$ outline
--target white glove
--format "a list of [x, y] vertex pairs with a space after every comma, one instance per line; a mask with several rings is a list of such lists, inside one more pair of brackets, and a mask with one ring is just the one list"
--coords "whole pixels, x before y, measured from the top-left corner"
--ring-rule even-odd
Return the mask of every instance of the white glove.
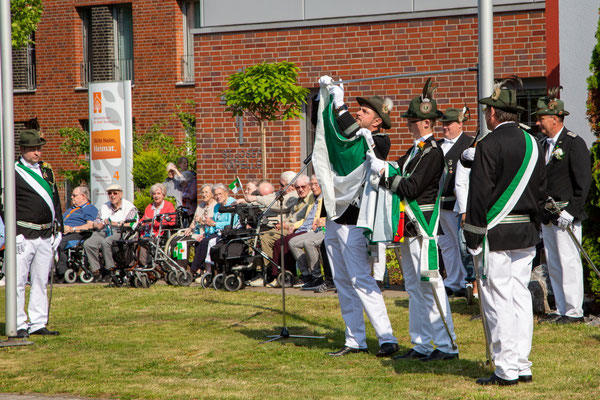
[[364, 137], [368, 145], [371, 149], [374, 148], [375, 144], [373, 139], [372, 137], [372, 133], [369, 129], [365, 128], [362, 128], [357, 131], [356, 136], [359, 137]]
[[467, 161], [473, 161], [475, 156], [475, 151], [476, 149], [474, 147], [470, 147], [463, 151], [462, 155], [462, 159], [463, 159]]
[[482, 247], [480, 244], [476, 249], [472, 249], [468, 247], [467, 246], [467, 250], [472, 256], [476, 256], [482, 252]]
[[341, 85], [329, 85], [328, 88], [329, 93], [333, 96], [333, 103], [335, 108], [337, 109], [344, 105], [344, 93], [343, 84], [339, 84]]
[[574, 219], [574, 217], [564, 210], [562, 210], [559, 215], [558, 219], [557, 220], [557, 225], [560, 229], [564, 230], [568, 229], [566, 228], [571, 225]]
[[320, 77], [318, 82], [320, 86], [327, 86], [333, 83], [333, 79], [329, 76], [327, 75], [325, 75]]
[[57, 250], [60, 243], [62, 239], [62, 235], [59, 231], [57, 234], [51, 237], [51, 245], [54, 253]]
[[371, 174], [379, 176], [381, 176], [381, 170], [383, 170], [386, 168], [387, 164], [384, 160], [378, 159], [375, 154], [371, 151], [366, 152], [367, 159], [370, 163], [370, 168]]

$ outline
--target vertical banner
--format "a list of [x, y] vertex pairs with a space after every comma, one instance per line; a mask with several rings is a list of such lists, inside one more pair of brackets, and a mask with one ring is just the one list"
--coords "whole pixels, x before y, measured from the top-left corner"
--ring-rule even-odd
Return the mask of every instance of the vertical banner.
[[91, 202], [98, 208], [107, 201], [106, 188], [113, 184], [119, 184], [123, 189], [123, 197], [133, 203], [134, 194], [132, 174], [133, 156], [131, 99], [131, 81], [110, 82], [90, 83], [88, 88], [89, 98], [90, 144], [90, 175]]

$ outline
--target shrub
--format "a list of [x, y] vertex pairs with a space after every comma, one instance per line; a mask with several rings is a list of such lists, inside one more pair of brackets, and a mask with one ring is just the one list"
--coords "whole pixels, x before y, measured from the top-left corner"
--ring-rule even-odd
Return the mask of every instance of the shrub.
[[156, 150], [150, 150], [146, 151], [142, 151], [134, 156], [133, 163], [133, 168], [132, 172], [135, 186], [139, 189], [146, 189], [156, 183], [162, 182], [167, 178], [166, 166], [167, 162], [164, 156]]

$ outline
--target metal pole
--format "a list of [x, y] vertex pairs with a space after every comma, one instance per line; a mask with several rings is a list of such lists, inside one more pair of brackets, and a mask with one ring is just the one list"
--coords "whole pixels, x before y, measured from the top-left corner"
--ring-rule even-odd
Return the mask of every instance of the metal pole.
[[7, 337], [15, 337], [17, 333], [16, 313], [17, 315], [16, 294], [16, 224], [15, 219], [16, 213], [14, 156], [14, 130], [13, 97], [12, 55], [11, 32], [11, 18], [10, 1], [0, 1], [0, 46], [2, 104], [3, 168], [5, 235], [6, 240], [5, 245], [4, 270], [6, 278], [5, 304], [6, 316], [5, 329]]
[[[490, 96], [493, 91], [494, 80], [493, 49], [493, 7], [492, 0], [478, 0], [478, 4], [479, 56], [479, 95], [483, 97]], [[483, 106], [479, 104], [478, 108], [480, 137], [484, 137], [489, 132], [483, 114]]]
[[448, 74], [458, 72], [470, 72], [477, 71], [477, 67], [470, 67], [466, 68], [461, 68], [444, 70], [430, 71], [410, 73], [405, 74], [393, 75], [377, 77], [373, 77], [354, 79], [343, 80], [331, 82], [334, 84], [337, 84], [359, 82], [378, 80], [382, 80], [398, 78], [404, 78], [420, 76], [424, 76], [440, 74]]

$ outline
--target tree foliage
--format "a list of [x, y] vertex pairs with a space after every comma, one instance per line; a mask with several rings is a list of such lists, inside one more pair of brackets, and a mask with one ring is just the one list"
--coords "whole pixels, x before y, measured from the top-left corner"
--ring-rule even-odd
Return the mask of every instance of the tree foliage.
[[13, 48], [21, 48], [31, 42], [31, 34], [35, 31], [43, 13], [43, 7], [42, 0], [11, 0], [11, 18], [12, 44]]
[[59, 172], [64, 176], [66, 180], [70, 181], [76, 185], [80, 185], [89, 181], [90, 174], [89, 151], [90, 147], [89, 142], [89, 134], [80, 128], [61, 128], [59, 131], [59, 135], [65, 140], [60, 144], [59, 149], [63, 154], [69, 154], [77, 156], [75, 157], [74, 162], [77, 168], [72, 170], [60, 170]]
[[145, 189], [156, 183], [162, 182], [167, 178], [166, 167], [167, 162], [162, 154], [157, 150], [147, 150], [134, 155], [133, 162], [133, 168], [132, 173], [135, 186], [139, 189]]
[[299, 68], [293, 63], [284, 61], [277, 63], [264, 63], [251, 66], [243, 71], [232, 74], [228, 79], [228, 88], [222, 93], [226, 101], [228, 111], [232, 112], [233, 116], [243, 116], [246, 112], [260, 124], [261, 138], [263, 179], [266, 179], [266, 134], [265, 123], [269, 121], [285, 120], [301, 116], [302, 107], [310, 90], [297, 85]]
[[[583, 246], [592, 259], [596, 266], [600, 266], [600, 20], [599, 18], [596, 36], [597, 42], [593, 50], [590, 65], [591, 76], [587, 78], [588, 88], [587, 115], [591, 128], [598, 139], [593, 145], [591, 149], [592, 175], [592, 182], [586, 204], [586, 211], [588, 218], [584, 223], [584, 229]], [[587, 267], [588, 283], [592, 292], [600, 299], [600, 277], [598, 277]]]

